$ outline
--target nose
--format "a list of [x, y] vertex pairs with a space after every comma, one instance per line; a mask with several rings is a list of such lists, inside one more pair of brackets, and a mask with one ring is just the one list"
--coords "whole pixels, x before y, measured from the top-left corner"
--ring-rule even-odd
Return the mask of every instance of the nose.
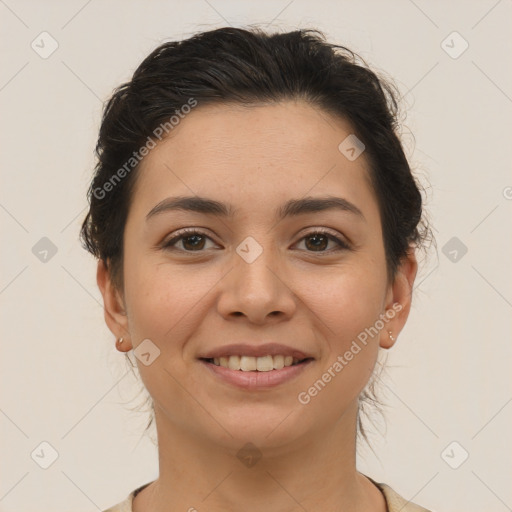
[[233, 253], [233, 268], [220, 283], [221, 289], [218, 305], [218, 310], [226, 319], [245, 316], [251, 323], [262, 324], [270, 321], [279, 322], [291, 318], [296, 308], [296, 296], [292, 290], [285, 270], [277, 255], [269, 249], [264, 249], [255, 260], [245, 259], [237, 253]]

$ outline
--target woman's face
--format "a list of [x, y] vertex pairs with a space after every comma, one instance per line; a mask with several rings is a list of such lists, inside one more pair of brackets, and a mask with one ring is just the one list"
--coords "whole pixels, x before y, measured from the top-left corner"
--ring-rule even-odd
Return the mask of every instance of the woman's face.
[[[97, 278], [105, 298], [108, 325], [117, 336], [124, 336], [135, 350], [141, 377], [154, 402], [158, 429], [170, 427], [235, 450], [250, 441], [259, 447], [304, 443], [329, 430], [355, 427], [357, 398], [372, 374], [379, 348], [392, 346], [389, 330], [395, 339], [405, 322], [417, 263], [411, 255], [393, 284], [387, 282], [385, 253], [377, 200], [370, 186], [366, 156], [350, 150], [349, 141], [338, 147], [352, 132], [350, 125], [302, 102], [290, 102], [247, 108], [232, 105], [198, 106], [143, 159], [124, 232], [124, 288], [118, 309], [108, 297], [116, 296], [101, 262]], [[191, 197], [187, 204], [198, 208], [166, 208], [176, 197]], [[223, 205], [211, 211], [201, 211], [199, 198]], [[339, 201], [310, 208], [305, 199]], [[184, 228], [196, 232], [171, 242]], [[290, 356], [305, 362], [288, 367]]]

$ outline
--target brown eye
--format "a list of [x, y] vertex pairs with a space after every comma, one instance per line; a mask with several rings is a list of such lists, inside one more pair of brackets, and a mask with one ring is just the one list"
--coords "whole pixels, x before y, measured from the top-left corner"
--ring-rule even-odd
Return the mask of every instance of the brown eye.
[[[345, 249], [350, 249], [349, 245], [337, 237], [330, 233], [326, 231], [320, 230], [308, 234], [301, 239], [306, 241], [305, 245], [309, 252], [329, 253]], [[331, 250], [326, 250], [330, 241], [334, 241], [338, 247]]]
[[[168, 250], [182, 250], [186, 252], [195, 252], [202, 251], [205, 247], [206, 240], [212, 240], [206, 235], [200, 231], [192, 230], [186, 230], [180, 232], [174, 237], [162, 245], [162, 248]], [[182, 248], [175, 247], [178, 242], [182, 242]]]
[[188, 236], [182, 237], [183, 245], [184, 248], [188, 250], [191, 249], [191, 250], [200, 249], [204, 248], [205, 241], [204, 237], [201, 236], [203, 235], [190, 235]]
[[329, 238], [323, 234], [312, 234], [314, 235], [309, 235], [304, 239], [309, 241], [311, 243], [306, 242], [306, 247], [310, 248], [313, 250], [322, 250], [326, 249], [329, 242]]

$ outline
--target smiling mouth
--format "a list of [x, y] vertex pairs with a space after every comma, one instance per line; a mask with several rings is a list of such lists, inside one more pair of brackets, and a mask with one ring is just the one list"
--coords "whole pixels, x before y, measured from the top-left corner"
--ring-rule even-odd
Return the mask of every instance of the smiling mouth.
[[259, 357], [233, 355], [228, 357], [210, 358], [200, 358], [205, 362], [232, 370], [238, 370], [244, 372], [267, 372], [275, 370], [280, 370], [285, 367], [296, 366], [314, 359], [310, 357], [303, 359], [295, 358], [291, 356], [275, 355], [270, 355]]

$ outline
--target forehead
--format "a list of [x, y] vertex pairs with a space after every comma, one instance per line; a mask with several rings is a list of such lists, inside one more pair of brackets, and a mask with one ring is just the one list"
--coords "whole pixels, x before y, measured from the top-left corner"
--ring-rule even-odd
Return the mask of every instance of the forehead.
[[141, 162], [132, 207], [145, 209], [144, 215], [157, 203], [170, 195], [199, 195], [225, 200], [237, 205], [268, 206], [283, 202], [291, 197], [298, 198], [305, 196], [340, 194], [372, 214], [376, 209], [376, 203], [369, 179], [368, 167], [364, 154], [352, 161], [342, 154], [338, 147], [345, 138], [353, 133], [350, 124], [302, 101], [289, 101], [280, 103], [245, 106], [229, 104], [198, 106], [181, 120], [179, 124]]
[[[228, 104], [199, 106], [184, 118], [180, 123], [157, 148], [163, 152], [165, 146], [171, 146], [175, 161], [185, 156], [185, 159], [199, 161], [213, 157], [225, 165], [235, 158], [247, 160], [252, 156], [258, 157], [258, 162], [269, 164], [277, 158], [283, 158], [286, 162], [293, 161], [301, 162], [306, 154], [309, 162], [321, 161], [333, 156], [337, 156], [340, 134], [349, 135], [352, 131], [350, 124], [345, 120], [333, 118], [323, 111], [302, 101], [288, 101], [279, 103], [250, 105]], [[155, 159], [159, 151], [155, 151], [147, 160]]]

